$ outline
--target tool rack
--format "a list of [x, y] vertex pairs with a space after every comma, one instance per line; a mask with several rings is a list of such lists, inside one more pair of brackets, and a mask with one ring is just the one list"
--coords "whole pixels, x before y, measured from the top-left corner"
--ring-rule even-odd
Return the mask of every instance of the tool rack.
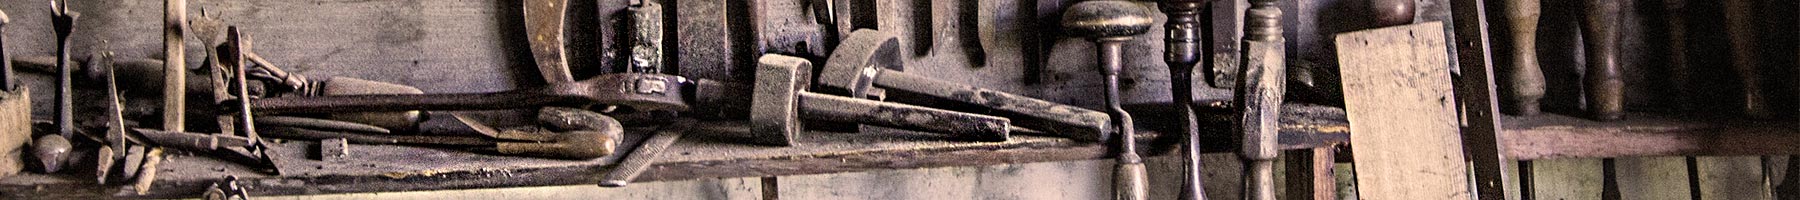
[[[1457, 96], [1465, 109], [1463, 135], [1465, 154], [1472, 163], [1480, 199], [1503, 199], [1500, 183], [1507, 162], [1518, 160], [1688, 155], [1800, 155], [1800, 135], [1791, 134], [1800, 126], [1776, 121], [1755, 121], [1726, 117], [1631, 113], [1622, 121], [1602, 122], [1550, 114], [1527, 117], [1501, 116], [1496, 110], [1486, 22], [1481, 15], [1496, 15], [1483, 9], [1484, 0], [1450, 0], [1460, 75], [1456, 80]], [[86, 179], [31, 173], [0, 179], [0, 196], [42, 198], [158, 197], [189, 197], [227, 175], [237, 175], [256, 195], [278, 195], [408, 191], [593, 184], [618, 157], [576, 161], [473, 154], [459, 151], [405, 146], [358, 145], [349, 150], [358, 153], [355, 164], [316, 163], [320, 167], [279, 176], [261, 175], [241, 166], [203, 156], [173, 156], [160, 167], [165, 170], [149, 194], [137, 195], [127, 186], [99, 186]], [[686, 137], [667, 151], [676, 155], [650, 169], [636, 181], [669, 181], [707, 178], [754, 177], [851, 172], [871, 170], [985, 165], [1099, 159], [1111, 156], [1104, 145], [1051, 137], [1016, 136], [1009, 142], [951, 142], [934, 135], [882, 129], [862, 134], [809, 132], [798, 140], [807, 145], [784, 148], [770, 148], [730, 142], [733, 136], [749, 135], [744, 121], [703, 122], [699, 134], [723, 137]], [[1292, 104], [1283, 109], [1281, 142], [1283, 149], [1326, 149], [1350, 142], [1342, 108]], [[459, 81], [493, 81], [456, 73], [416, 76], [381, 72], [377, 69], [340, 68], [343, 74], [362, 74], [395, 79], [433, 79], [421, 87], [471, 91], [489, 91], [514, 86], [507, 77], [483, 87], [450, 86]], [[403, 52], [400, 58], [351, 54], [350, 62], [402, 65], [424, 61], [470, 65], [523, 66], [513, 63], [452, 56], [448, 59], [433, 59], [429, 53]], [[1230, 152], [1232, 144], [1222, 130], [1231, 114], [1220, 108], [1202, 108], [1203, 127], [1216, 142], [1206, 152]], [[1168, 126], [1150, 120], [1138, 139], [1151, 148], [1140, 149], [1151, 156], [1170, 154], [1178, 139], [1163, 135]], [[482, 27], [516, 23], [515, 8], [505, 7], [503, 13], [452, 13], [447, 19], [471, 21]], [[388, 19], [400, 26], [422, 26], [431, 22], [344, 11], [313, 11], [307, 14], [340, 14], [345, 19]], [[88, 11], [118, 15], [90, 15], [155, 18], [151, 5]], [[419, 30], [397, 38], [433, 47], [450, 46], [456, 41], [431, 41], [425, 34], [444, 30]], [[342, 50], [337, 47], [267, 46], [262, 49], [273, 53]], [[291, 153], [304, 153], [314, 142], [288, 141], [271, 147]], [[246, 2], [220, 2], [217, 6], [234, 13], [255, 13]], [[479, 68], [451, 69], [462, 73], [496, 73], [527, 77], [529, 73]], [[275, 21], [304, 14], [270, 14], [264, 17], [234, 19], [248, 21]], [[2, 6], [13, 16], [41, 15], [40, 10]], [[466, 44], [474, 47], [520, 50], [521, 44]], [[151, 24], [123, 24], [113, 30], [154, 30]], [[16, 17], [14, 24], [47, 23], [47, 19]], [[630, 134], [623, 147], [635, 146], [647, 134]], [[427, 160], [385, 160], [383, 155], [408, 155]], [[284, 40], [325, 39], [331, 37], [296, 34]], [[300, 30], [292, 26], [270, 26], [250, 30]], [[490, 37], [512, 33], [480, 33], [462, 37]], [[517, 55], [502, 55], [517, 62], [527, 60]], [[47, 37], [45, 31], [22, 33]], [[149, 34], [125, 36], [129, 38], [149, 38]], [[374, 52], [401, 51], [405, 49], [378, 49]], [[48, 44], [47, 39], [25, 44]], [[380, 29], [373, 25], [355, 28]], [[1332, 185], [1328, 180], [1314, 185]], [[98, 34], [126, 34], [117, 31]], [[1135, 109], [1150, 112], [1157, 109]]]

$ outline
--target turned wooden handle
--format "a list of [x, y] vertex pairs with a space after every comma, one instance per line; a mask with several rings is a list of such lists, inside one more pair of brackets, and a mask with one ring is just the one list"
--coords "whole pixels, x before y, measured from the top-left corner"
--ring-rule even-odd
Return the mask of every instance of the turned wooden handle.
[[1534, 115], [1540, 112], [1539, 101], [1545, 94], [1546, 90], [1544, 77], [1538, 61], [1536, 47], [1536, 37], [1538, 21], [1540, 16], [1539, 0], [1504, 0], [1502, 12], [1507, 19], [1504, 25], [1509, 31], [1506, 36], [1511, 42], [1508, 49], [1513, 54], [1500, 65], [1500, 70], [1504, 76], [1500, 85], [1503, 104], [1507, 114], [1520, 115]]
[[1587, 101], [1587, 109], [1591, 114], [1591, 118], [1597, 120], [1615, 120], [1621, 118], [1624, 112], [1622, 69], [1618, 62], [1618, 14], [1620, 10], [1619, 0], [1588, 0], [1583, 2], [1585, 16], [1582, 22], [1582, 30], [1587, 68], [1584, 82]]
[[1757, 50], [1757, 37], [1754, 32], [1756, 27], [1752, 18], [1754, 2], [1749, 0], [1724, 0], [1727, 30], [1730, 48], [1732, 69], [1739, 80], [1742, 91], [1741, 108], [1745, 115], [1755, 118], [1769, 118], [1773, 115], [1766, 105], [1767, 100], [1762, 87], [1763, 79], [1758, 76], [1761, 63], [1758, 61]]

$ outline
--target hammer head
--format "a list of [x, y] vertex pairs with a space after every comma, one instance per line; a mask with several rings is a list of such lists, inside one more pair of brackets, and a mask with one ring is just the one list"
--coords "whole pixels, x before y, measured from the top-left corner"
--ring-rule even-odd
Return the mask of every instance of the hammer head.
[[899, 59], [897, 36], [884, 32], [866, 29], [862, 29], [853, 32], [834, 50], [818, 77], [818, 81], [821, 86], [820, 90], [825, 93], [847, 95], [858, 98], [865, 98], [873, 92], [873, 84], [881, 69], [902, 70], [903, 63]]
[[802, 124], [798, 115], [799, 109], [798, 95], [810, 85], [809, 79], [812, 63], [802, 58], [788, 56], [769, 54], [761, 57], [755, 75], [755, 84], [753, 90], [750, 120], [751, 126], [752, 142], [769, 145], [786, 146], [791, 146], [795, 144], [794, 136], [801, 131]]

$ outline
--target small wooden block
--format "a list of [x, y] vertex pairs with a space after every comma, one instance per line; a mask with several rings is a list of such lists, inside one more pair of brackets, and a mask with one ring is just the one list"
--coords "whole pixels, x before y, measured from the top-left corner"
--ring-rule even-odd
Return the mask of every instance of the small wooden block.
[[18, 91], [10, 92], [0, 92], [0, 177], [5, 177], [21, 172], [25, 164], [21, 157], [25, 150], [24, 146], [31, 141], [30, 108], [29, 88], [20, 86]]
[[1431, 22], [1338, 34], [1336, 41], [1346, 102], [1347, 118], [1350, 123], [1352, 150], [1356, 165], [1357, 183], [1362, 199], [1470, 199], [1469, 180], [1459, 133], [1459, 123], [1442, 23]]

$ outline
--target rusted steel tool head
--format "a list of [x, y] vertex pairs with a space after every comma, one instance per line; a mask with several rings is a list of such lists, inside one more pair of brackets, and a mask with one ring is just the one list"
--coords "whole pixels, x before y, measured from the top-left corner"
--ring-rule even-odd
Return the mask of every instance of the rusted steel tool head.
[[1111, 126], [1110, 119], [1105, 113], [1051, 102], [1030, 97], [976, 87], [964, 84], [944, 81], [900, 71], [897, 36], [879, 31], [863, 29], [851, 33], [835, 51], [818, 76], [819, 89], [858, 98], [866, 97], [872, 89], [878, 88], [896, 92], [908, 93], [975, 106], [990, 110], [997, 116], [1008, 117], [1020, 126], [1049, 132], [1053, 134], [1088, 141], [1102, 141], [1108, 138], [1106, 131]]
[[69, 140], [58, 135], [43, 135], [36, 138], [32, 144], [33, 154], [39, 160], [42, 165], [42, 169], [46, 172], [56, 172], [60, 170], [73, 147]]
[[749, 110], [754, 142], [773, 145], [792, 146], [798, 133], [802, 131], [801, 119], [864, 124], [952, 135], [982, 141], [1003, 141], [1007, 139], [1011, 128], [1009, 119], [1003, 118], [935, 109], [910, 105], [812, 93], [805, 90], [810, 84], [809, 78], [812, 64], [803, 58], [779, 55], [764, 55], [759, 61], [755, 86]]

